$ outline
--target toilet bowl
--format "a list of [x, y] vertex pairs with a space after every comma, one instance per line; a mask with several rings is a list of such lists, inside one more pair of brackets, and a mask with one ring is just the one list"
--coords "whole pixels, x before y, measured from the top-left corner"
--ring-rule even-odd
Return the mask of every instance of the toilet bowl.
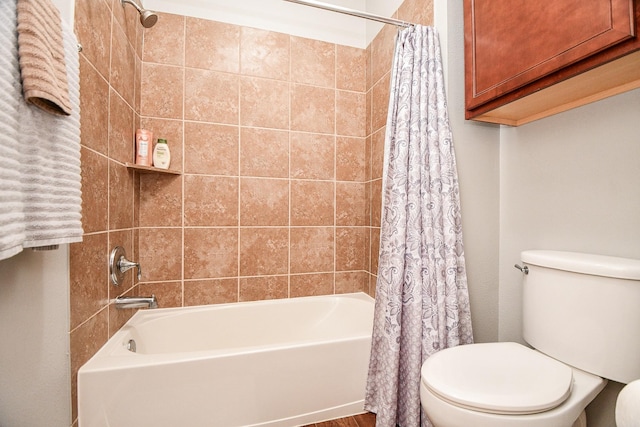
[[570, 427], [574, 425], [587, 405], [605, 387], [607, 380], [569, 366], [539, 352], [517, 343], [502, 343], [474, 344], [446, 349], [431, 356], [422, 366], [420, 394], [423, 408], [435, 427]]
[[623, 383], [640, 379], [640, 341], [627, 338], [639, 334], [640, 313], [640, 260], [569, 252], [534, 250], [521, 252], [523, 267], [517, 266], [522, 272], [522, 336], [531, 347], [511, 342], [466, 345], [445, 349], [428, 357], [422, 367], [420, 392], [422, 408], [435, 427], [586, 427], [584, 409], [606, 385], [608, 379]]

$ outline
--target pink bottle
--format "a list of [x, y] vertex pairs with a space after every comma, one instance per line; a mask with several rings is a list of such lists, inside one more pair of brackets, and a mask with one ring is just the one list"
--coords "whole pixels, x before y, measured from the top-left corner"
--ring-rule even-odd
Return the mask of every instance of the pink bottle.
[[136, 132], [136, 147], [135, 164], [143, 166], [151, 166], [152, 159], [153, 139], [153, 134], [151, 131], [144, 129], [138, 129]]

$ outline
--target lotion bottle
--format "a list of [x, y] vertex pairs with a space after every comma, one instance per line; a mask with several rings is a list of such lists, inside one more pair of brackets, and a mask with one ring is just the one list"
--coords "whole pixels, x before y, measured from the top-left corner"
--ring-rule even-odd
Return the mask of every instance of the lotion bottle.
[[151, 166], [151, 159], [153, 139], [153, 134], [151, 131], [144, 129], [138, 129], [136, 132], [136, 149], [135, 164], [143, 166]]
[[158, 139], [153, 152], [153, 163], [156, 168], [164, 169], [168, 169], [170, 164], [170, 156], [171, 158], [169, 147], [166, 139]]

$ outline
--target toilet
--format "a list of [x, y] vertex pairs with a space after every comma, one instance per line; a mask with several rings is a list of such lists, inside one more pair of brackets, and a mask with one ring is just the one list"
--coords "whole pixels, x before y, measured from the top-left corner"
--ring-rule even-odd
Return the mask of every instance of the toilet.
[[435, 427], [586, 427], [585, 407], [597, 396], [609, 380], [625, 383], [640, 379], [640, 340], [636, 339], [640, 331], [640, 260], [636, 260], [571, 252], [532, 250], [521, 253], [523, 276], [523, 338], [529, 346], [513, 342], [469, 344], [443, 350], [429, 357], [422, 366], [420, 392], [422, 407]]

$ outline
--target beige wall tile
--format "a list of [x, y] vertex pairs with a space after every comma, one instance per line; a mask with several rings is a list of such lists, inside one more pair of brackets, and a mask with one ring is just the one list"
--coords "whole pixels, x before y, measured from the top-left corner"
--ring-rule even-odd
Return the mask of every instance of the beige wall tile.
[[187, 69], [185, 71], [185, 90], [184, 105], [185, 111], [184, 118], [188, 120], [201, 121], [225, 124], [238, 124], [238, 75], [207, 70]]
[[184, 180], [184, 226], [238, 226], [238, 207], [239, 187], [238, 178], [194, 175], [185, 175]]
[[363, 292], [368, 293], [369, 283], [368, 273], [361, 271], [357, 271], [353, 272], [337, 272], [335, 275], [335, 290], [336, 294], [341, 293], [346, 293]]
[[362, 182], [367, 179], [366, 170], [366, 150], [367, 140], [364, 138], [342, 137], [336, 137], [336, 180], [341, 181], [357, 181]]
[[241, 117], [239, 122], [244, 126], [248, 126], [261, 127], [275, 129], [289, 129], [289, 83], [251, 77], [241, 77], [240, 113]]
[[384, 153], [385, 135], [386, 130], [387, 129], [383, 128], [378, 131], [372, 134], [371, 139], [371, 179], [378, 179], [382, 178], [383, 170]]
[[141, 174], [140, 179], [139, 212], [139, 220], [138, 225], [141, 227], [182, 227], [182, 196], [183, 180], [181, 176], [160, 174]]
[[182, 279], [182, 229], [178, 228], [141, 228], [139, 231], [139, 260], [142, 270], [142, 281], [146, 282], [153, 281], [157, 281], [178, 280]]
[[186, 17], [185, 65], [189, 67], [233, 73], [239, 73], [240, 43], [240, 27], [235, 25], [196, 18]]
[[369, 133], [366, 139], [365, 148], [365, 180], [369, 182], [372, 178], [372, 137], [370, 133]]
[[365, 92], [367, 88], [367, 78], [366, 74], [367, 66], [367, 55], [366, 50], [353, 47], [336, 45], [336, 89]]
[[75, 243], [70, 245], [70, 326], [72, 330], [88, 319], [105, 306], [105, 303], [108, 299], [108, 274], [105, 255], [107, 251], [107, 233], [100, 233], [91, 235], [85, 235], [81, 244]]
[[336, 133], [339, 135], [348, 136], [367, 137], [366, 126], [366, 94], [358, 92], [336, 91]]
[[331, 134], [335, 133], [335, 90], [299, 84], [292, 85], [291, 102], [291, 130], [298, 131]]
[[[240, 276], [276, 275], [288, 273], [289, 228], [240, 228]], [[241, 284], [241, 300], [243, 300], [242, 282]]]
[[395, 46], [395, 39], [397, 30], [394, 26], [387, 24], [380, 32], [370, 44], [371, 50], [371, 84], [376, 84], [384, 75], [389, 73], [392, 67], [393, 58]]
[[373, 103], [373, 90], [369, 87], [366, 93], [366, 123], [365, 127], [367, 135], [370, 136], [372, 132], [372, 125]]
[[172, 66], [143, 63], [142, 70], [141, 107], [140, 115], [159, 118], [179, 119], [183, 119], [183, 100], [184, 94], [183, 90], [184, 72], [183, 68]]
[[238, 277], [238, 228], [184, 228], [184, 269], [185, 279], [224, 278]]
[[81, 143], [85, 146], [106, 155], [108, 154], [109, 142], [109, 103], [103, 101], [109, 97], [109, 87], [108, 83], [84, 56], [80, 54], [80, 109], [82, 113], [80, 116], [81, 128]]
[[230, 303], [238, 301], [238, 278], [230, 279], [218, 279], [196, 280], [184, 281], [184, 306], [190, 306], [212, 304]]
[[287, 298], [288, 294], [288, 276], [266, 276], [262, 277], [244, 277], [239, 279], [239, 301], [249, 301], [275, 299]]
[[81, 149], [81, 176], [82, 200], [82, 222], [84, 233], [91, 233], [99, 231], [106, 231], [108, 228], [108, 196], [109, 190], [108, 181], [109, 159], [88, 149], [83, 147]]
[[139, 22], [139, 16], [137, 11], [133, 8], [129, 6], [125, 7], [122, 5], [120, 0], [105, 0], [105, 2], [112, 11], [114, 20], [113, 25], [119, 27], [127, 36], [129, 42], [135, 50], [139, 33], [141, 33]]
[[289, 133], [284, 131], [250, 128], [241, 128], [240, 157], [240, 175], [246, 176], [284, 178], [288, 178], [289, 174]]
[[386, 125], [387, 116], [390, 92], [390, 74], [388, 73], [380, 79], [372, 89], [371, 122], [372, 133], [377, 131]]
[[135, 63], [136, 55], [134, 49], [119, 25], [114, 25], [113, 30], [111, 47], [112, 51], [111, 54], [110, 83], [126, 101], [130, 106], [134, 106], [134, 83]]
[[120, 96], [116, 91], [111, 90], [109, 94], [110, 106], [109, 110], [108, 145], [108, 156], [123, 163], [129, 162], [133, 163], [135, 159], [134, 136], [134, 111]]
[[111, 28], [112, 14], [109, 8], [103, 1], [87, 0], [76, 0], [75, 5], [75, 32], [79, 42], [83, 47], [82, 55], [86, 57], [100, 73], [108, 81], [110, 66], [111, 38]]
[[129, 170], [124, 166], [114, 161], [109, 161], [109, 229], [112, 230], [130, 228], [134, 226], [133, 210], [134, 198], [134, 181], [133, 172]]
[[176, 281], [174, 282], [167, 282], [145, 283], [140, 284], [138, 294], [142, 296], [148, 296], [155, 295], [159, 308], [181, 307], [183, 299], [182, 296], [182, 281]]
[[368, 241], [369, 228], [361, 227], [336, 227], [336, 271], [341, 271], [364, 270], [366, 266], [365, 263], [365, 256], [368, 251], [366, 244]]
[[334, 135], [328, 135], [292, 132], [290, 137], [291, 141], [291, 170], [290, 174], [292, 178], [326, 180], [333, 180], [335, 176], [334, 172], [335, 144], [336, 139]]
[[279, 179], [247, 178], [242, 178], [240, 182], [240, 226], [289, 226], [289, 180]]
[[382, 179], [377, 179], [371, 182], [371, 209], [370, 207], [371, 215], [371, 227], [380, 227], [381, 222], [382, 202]]
[[291, 39], [291, 81], [297, 83], [319, 86], [327, 88], [335, 88], [335, 82], [336, 78], [335, 69], [335, 54], [336, 48], [334, 44], [316, 40], [292, 36]]
[[378, 271], [379, 254], [380, 242], [380, 228], [373, 227], [371, 230], [370, 240], [371, 244], [370, 269], [372, 273], [377, 275]]
[[329, 295], [334, 293], [334, 272], [329, 273], [294, 275], [290, 275], [290, 297], [298, 297], [324, 295]]
[[336, 182], [336, 226], [369, 226], [368, 216], [366, 218], [366, 206], [368, 202], [367, 197], [365, 184], [356, 182]]
[[293, 180], [291, 183], [291, 226], [334, 226], [334, 208], [335, 186], [334, 182], [328, 181], [303, 181]]
[[366, 90], [369, 91], [373, 87], [372, 64], [372, 44], [369, 44], [365, 50], [367, 66], [366, 69]]
[[185, 122], [185, 172], [190, 173], [234, 176], [238, 176], [238, 161], [239, 131], [237, 126], [222, 125], [194, 122]]
[[285, 81], [289, 79], [290, 57], [290, 36], [285, 34], [253, 28], [243, 27], [241, 29], [240, 73], [249, 76], [262, 77], [276, 79]]
[[297, 227], [291, 229], [291, 236], [290, 240], [291, 254], [290, 269], [292, 273], [329, 272], [334, 272], [334, 227]]
[[[142, 59], [146, 62], [180, 66], [184, 66], [185, 48], [185, 16], [163, 13], [158, 13], [158, 21], [152, 28], [144, 30], [145, 48], [143, 52]], [[138, 22], [137, 17], [132, 22]]]

